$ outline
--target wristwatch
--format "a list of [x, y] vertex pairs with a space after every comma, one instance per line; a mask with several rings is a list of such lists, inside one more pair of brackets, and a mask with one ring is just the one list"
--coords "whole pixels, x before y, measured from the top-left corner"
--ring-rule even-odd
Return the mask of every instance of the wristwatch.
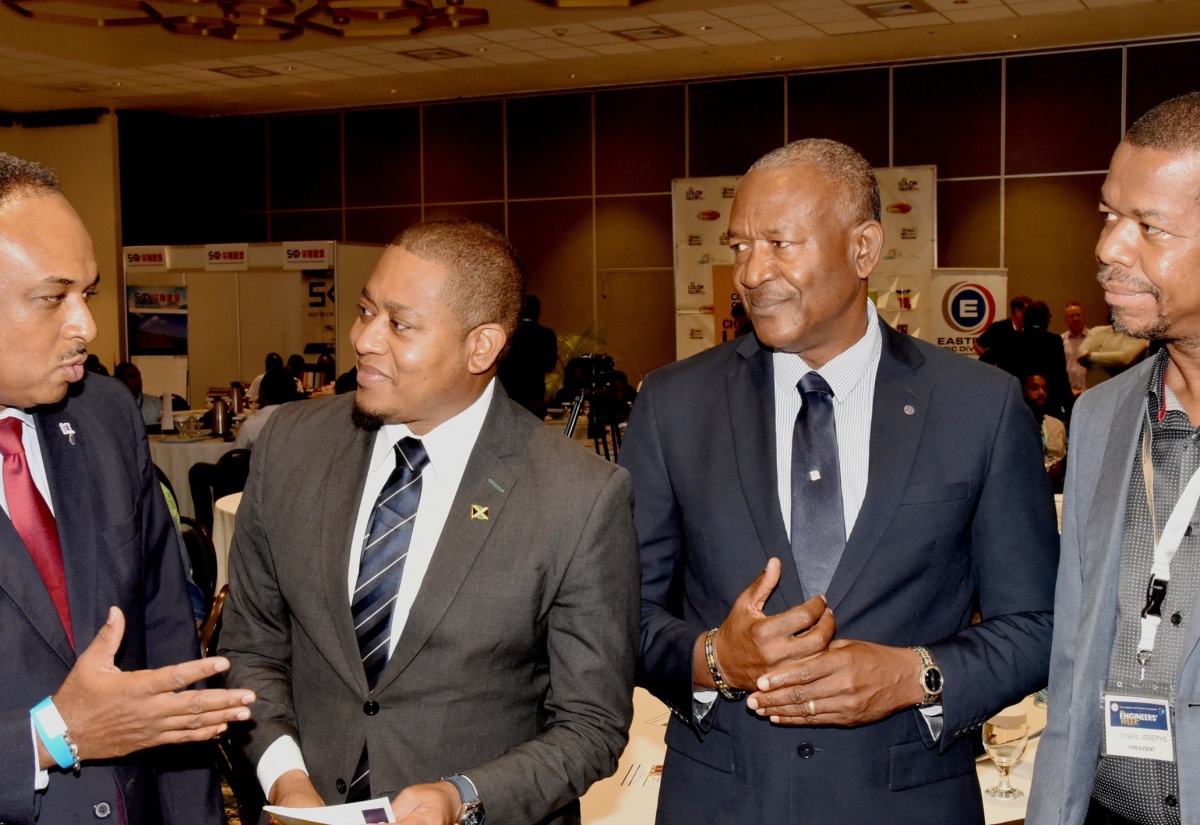
[[943, 674], [926, 647], [917, 646], [910, 648], [919, 654], [922, 665], [922, 669], [919, 679], [920, 684], [925, 693], [925, 697], [922, 706], [940, 704], [944, 685]]
[[462, 825], [485, 825], [485, 814], [483, 804], [479, 797], [474, 785], [469, 778], [463, 775], [451, 775], [441, 779], [452, 784], [457, 788], [462, 801], [462, 805], [456, 822]]

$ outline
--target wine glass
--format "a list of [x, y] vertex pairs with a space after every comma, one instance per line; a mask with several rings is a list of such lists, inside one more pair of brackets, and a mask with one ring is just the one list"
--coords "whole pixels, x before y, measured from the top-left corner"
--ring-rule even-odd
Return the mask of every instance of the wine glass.
[[999, 781], [996, 786], [986, 789], [985, 793], [994, 798], [1003, 799], [1018, 799], [1024, 796], [1022, 791], [1012, 786], [1009, 777], [1011, 771], [1023, 756], [1028, 740], [1029, 729], [1026, 712], [1018, 709], [1008, 709], [988, 720], [983, 726], [983, 743], [986, 751], [996, 765], [999, 773]]

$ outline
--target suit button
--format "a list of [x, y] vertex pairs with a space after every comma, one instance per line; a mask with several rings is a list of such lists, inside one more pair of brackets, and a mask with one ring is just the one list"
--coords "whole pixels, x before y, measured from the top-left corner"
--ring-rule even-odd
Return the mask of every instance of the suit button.
[[346, 793], [347, 787], [345, 780], [339, 777], [336, 781], [336, 788], [337, 792], [342, 794]]
[[815, 749], [810, 743], [804, 743], [797, 747], [797, 753], [801, 758], [808, 759], [814, 755]]
[[380, 708], [379, 704], [374, 700], [368, 700], [363, 706], [363, 712], [369, 716], [374, 716], [379, 712]]
[[1168, 807], [1174, 808], [1178, 805], [1178, 801], [1176, 797], [1172, 795], [1167, 795], [1164, 799], [1164, 804]]
[[101, 819], [107, 819], [111, 814], [111, 806], [106, 802], [100, 802], [94, 806], [93, 811], [96, 818]]
[[1172, 625], [1179, 625], [1182, 620], [1181, 614], [1178, 612], [1175, 613], [1170, 616], [1170, 621]]

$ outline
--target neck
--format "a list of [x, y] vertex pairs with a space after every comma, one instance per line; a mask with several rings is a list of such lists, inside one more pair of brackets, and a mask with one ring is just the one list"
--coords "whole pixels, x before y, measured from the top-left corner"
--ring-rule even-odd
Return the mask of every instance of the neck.
[[1194, 426], [1200, 424], [1200, 343], [1176, 341], [1167, 344], [1169, 359], [1164, 381], [1171, 389], [1180, 402]]
[[861, 313], [853, 313], [831, 338], [831, 339], [819, 346], [797, 352], [808, 366], [815, 370], [819, 369], [830, 361], [856, 344], [866, 333], [869, 316], [864, 300], [859, 306]]

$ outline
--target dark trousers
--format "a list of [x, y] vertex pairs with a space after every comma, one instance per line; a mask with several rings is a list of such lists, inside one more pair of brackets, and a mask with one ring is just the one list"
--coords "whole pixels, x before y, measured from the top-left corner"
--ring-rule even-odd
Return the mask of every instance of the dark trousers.
[[1083, 825], [1140, 825], [1140, 823], [1130, 820], [1111, 811], [1102, 805], [1093, 798], [1090, 803], [1088, 813]]

